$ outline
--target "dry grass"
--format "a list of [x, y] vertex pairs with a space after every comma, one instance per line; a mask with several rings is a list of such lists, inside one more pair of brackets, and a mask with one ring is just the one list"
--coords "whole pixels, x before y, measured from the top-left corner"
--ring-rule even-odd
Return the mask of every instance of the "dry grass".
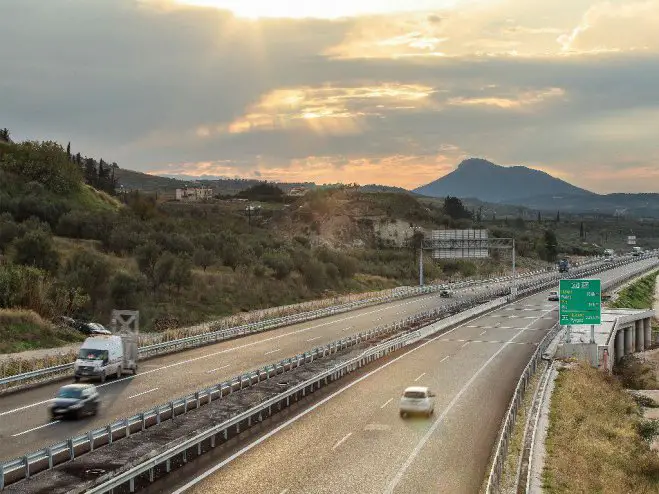
[[638, 406], [616, 379], [581, 363], [560, 371], [552, 398], [549, 429], [547, 440], [547, 456], [544, 473], [545, 491], [549, 493], [612, 493], [659, 493], [659, 456], [650, 450], [649, 443], [643, 440], [637, 431], [641, 420]]
[[0, 309], [0, 354], [12, 353], [41, 348], [49, 348], [63, 345], [71, 342], [83, 340], [82, 335], [76, 331], [56, 327], [43, 319], [36, 313], [32, 311], [19, 309]]

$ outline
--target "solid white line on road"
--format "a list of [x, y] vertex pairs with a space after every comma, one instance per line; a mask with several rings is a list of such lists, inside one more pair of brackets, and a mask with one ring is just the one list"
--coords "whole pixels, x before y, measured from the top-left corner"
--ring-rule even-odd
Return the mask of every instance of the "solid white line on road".
[[426, 375], [426, 372], [424, 372], [415, 379], [414, 378], [414, 382], [415, 382], [419, 381], [422, 377]]
[[[349, 383], [298, 414], [294, 416], [271, 431], [265, 434], [221, 462], [210, 468], [190, 481], [186, 484], [171, 494], [182, 494], [189, 489], [233, 461], [297, 421], [326, 403], [336, 397], [377, 373], [383, 370], [409, 355], [423, 348], [430, 343], [440, 340], [440, 337], [451, 333], [465, 326], [463, 324], [456, 327], [398, 356]], [[499, 309], [493, 309], [481, 315], [475, 319], [485, 318]]]
[[48, 399], [50, 400], [46, 400], [28, 405], [17, 408], [0, 413], [0, 417], [13, 413], [17, 412], [36, 406], [48, 403], [54, 401], [54, 399]]
[[12, 435], [12, 437], [17, 437], [28, 433], [34, 431], [50, 426], [56, 424], [60, 422], [59, 420], [56, 420], [40, 426], [32, 428], [28, 430], [15, 434]]
[[265, 354], [263, 355], [267, 355], [275, 353], [281, 351], [281, 348], [273, 350], [263, 353]]
[[393, 398], [390, 398], [388, 401], [383, 404], [380, 408], [381, 409], [385, 408], [387, 405], [393, 401]]
[[[136, 378], [142, 376], [205, 359], [219, 355], [229, 353], [289, 336], [319, 328], [366, 316], [375, 313], [381, 312], [416, 302], [402, 302], [398, 304], [382, 308], [377, 309], [360, 314], [352, 315], [335, 321], [331, 321], [303, 328], [278, 335], [211, 353], [173, 363], [145, 371], [138, 374], [110, 381], [96, 386], [100, 388]], [[53, 399], [49, 399], [2, 412], [0, 412], [0, 417], [14, 413], [53, 401]], [[353, 328], [355, 326], [348, 326], [343, 331]]]
[[323, 337], [322, 335], [320, 336], [319, 336], [305, 340], [308, 342], [311, 342], [319, 339]]
[[443, 358], [440, 362], [441, 363], [442, 363], [451, 357], [449, 356], [447, 356]]
[[219, 370], [226, 368], [230, 366], [230, 364], [229, 364], [210, 370], [206, 371], [206, 373], [213, 373]]
[[343, 444], [343, 443], [354, 433], [350, 432], [335, 444], [332, 448], [333, 452], [335, 450]]
[[142, 392], [136, 394], [128, 397], [128, 399], [130, 399], [138, 397], [155, 391], [159, 389], [160, 388], [155, 388]]
[[346, 331], [351, 329], [354, 327], [352, 326], [348, 326], [344, 328], [343, 327], [342, 331]]
[[[498, 349], [472, 376], [454, 397], [442, 413], [432, 425], [428, 431], [421, 439], [411, 453], [396, 475], [392, 480], [384, 492], [386, 494], [392, 494], [402, 479], [406, 472], [435, 431], [462, 396], [475, 381], [482, 372], [520, 335], [525, 331], [524, 327]], [[539, 319], [543, 317], [551, 311], [547, 311], [537, 318]], [[535, 321], [528, 324], [529, 328]]]

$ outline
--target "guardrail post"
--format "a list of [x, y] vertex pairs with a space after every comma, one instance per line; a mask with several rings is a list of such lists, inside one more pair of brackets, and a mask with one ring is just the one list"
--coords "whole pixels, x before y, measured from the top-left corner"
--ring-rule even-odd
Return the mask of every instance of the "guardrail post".
[[171, 419], [173, 420], [175, 417], [175, 407], [173, 401], [170, 401], [169, 403], [171, 414], [170, 420]]
[[0, 464], [0, 490], [4, 489], [4, 465], [2, 464]]
[[152, 483], [154, 482], [155, 470], [156, 469], [152, 468], [149, 471], [149, 479], [150, 483]]
[[133, 478], [132, 477], [129, 481], [129, 491], [130, 493], [134, 493], [135, 491], [135, 479]]
[[23, 457], [23, 459], [25, 466], [25, 479], [29, 479], [30, 477], [29, 458], [27, 455]]
[[69, 451], [69, 456], [70, 460], [73, 460], [75, 457], [75, 452], [72, 438], [69, 438], [67, 441], [67, 447]]
[[106, 428], [106, 433], [108, 436], [108, 444], [112, 444], [113, 440], [113, 436], [112, 427], [113, 426], [109, 425]]
[[[46, 448], [46, 449], [48, 456], [48, 461], [49, 467], [47, 468], [52, 469], [53, 467], [53, 460], [52, 449], [53, 448], [50, 447]], [[0, 465], [0, 478], [2, 475], [2, 465]], [[0, 490], [2, 489], [1, 482], [2, 482], [0, 479]]]
[[87, 434], [87, 438], [89, 443], [90, 448], [90, 452], [94, 450], [94, 441], [93, 432], [91, 431], [90, 430]]
[[195, 395], [196, 404], [196, 408], [199, 408], [200, 406], [200, 396], [198, 391], [196, 391], [194, 397]]
[[130, 435], [130, 421], [127, 417], [127, 419], [125, 419], [125, 437], [129, 437]]

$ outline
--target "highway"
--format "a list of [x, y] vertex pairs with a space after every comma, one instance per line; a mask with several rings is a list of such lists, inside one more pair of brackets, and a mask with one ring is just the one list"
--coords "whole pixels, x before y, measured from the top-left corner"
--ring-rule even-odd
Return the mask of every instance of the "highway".
[[[143, 363], [137, 376], [127, 376], [118, 381], [113, 379], [98, 385], [103, 403], [99, 416], [79, 421], [49, 421], [46, 407], [64, 381], [0, 397], [0, 459], [8, 460], [39, 449], [117, 420], [235, 376], [243, 372], [263, 366], [359, 332], [445, 304], [456, 299], [442, 299], [437, 293], [361, 309], [347, 313], [285, 327], [246, 337], [147, 360]], [[457, 291], [456, 298], [473, 296], [486, 288], [482, 287]]]
[[[194, 494], [269, 493], [279, 494], [312, 493], [478, 493], [486, 472], [490, 453], [516, 383], [537, 344], [557, 321], [559, 304], [547, 301], [547, 291], [477, 318], [442, 335], [434, 337], [388, 361], [366, 368], [359, 377], [338, 386], [308, 409], [297, 412], [272, 431], [249, 440], [224, 453], [228, 456], [195, 477], [183, 480], [176, 488], [169, 478], [163, 492], [189, 492]], [[427, 385], [437, 394], [435, 412], [432, 418], [401, 419], [398, 412], [398, 400], [404, 388], [413, 385]], [[599, 275], [604, 280], [614, 279], [625, 271], [624, 266]]]

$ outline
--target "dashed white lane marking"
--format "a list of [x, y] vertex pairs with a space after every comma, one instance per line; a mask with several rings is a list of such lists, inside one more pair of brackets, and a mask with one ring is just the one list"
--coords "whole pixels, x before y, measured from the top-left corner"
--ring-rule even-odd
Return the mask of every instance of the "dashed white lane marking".
[[268, 355], [281, 351], [280, 347], [279, 349], [272, 350], [264, 353], [264, 355]]
[[471, 341], [467, 341], [460, 347], [462, 348], [466, 347], [470, 342]]
[[30, 429], [19, 433], [13, 434], [12, 437], [16, 437], [47, 427], [54, 425], [60, 422], [58, 419], [57, 421], [53, 421], [43, 425], [36, 427]]
[[414, 382], [418, 382], [422, 377], [426, 375], [426, 372], [424, 372], [415, 379], [414, 378]]
[[486, 330], [482, 331], [479, 335], [480, 336], [484, 335], [486, 332]]
[[228, 364], [217, 368], [206, 371], [206, 373], [213, 373], [219, 370], [226, 368], [230, 366], [230, 364]]
[[305, 340], [308, 342], [311, 342], [322, 338], [324, 336], [320, 335], [322, 336], [319, 336]]
[[155, 391], [159, 389], [160, 388], [152, 388], [154, 389], [147, 390], [128, 397], [128, 399], [130, 399], [138, 397]]
[[441, 363], [442, 363], [451, 357], [449, 356], [447, 356], [443, 358], [440, 362]]
[[349, 437], [354, 433], [350, 432], [335, 444], [332, 448], [333, 451], [337, 449], [339, 447], [346, 441], [350, 438]]
[[388, 401], [383, 404], [380, 408], [381, 409], [385, 408], [387, 405], [393, 401], [393, 398], [390, 398]]

